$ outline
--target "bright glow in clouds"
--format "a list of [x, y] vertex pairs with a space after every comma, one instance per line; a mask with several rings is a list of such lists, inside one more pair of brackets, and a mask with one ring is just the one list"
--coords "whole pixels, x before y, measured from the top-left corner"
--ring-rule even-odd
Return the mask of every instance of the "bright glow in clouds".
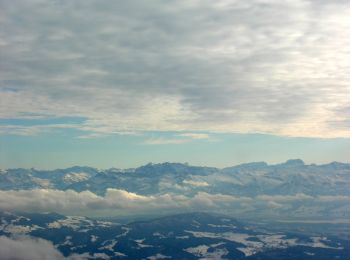
[[[113, 134], [133, 134], [148, 131], [186, 131], [192, 133], [198, 131], [236, 133], [265, 133], [287, 136], [318, 137], [350, 137], [350, 87], [349, 82], [350, 60], [350, 7], [347, 0], [321, 1], [314, 0], [272, 1], [259, 0], [237, 1], [179, 1], [172, 3], [165, 1], [42, 1], [1, 1], [0, 35], [1, 59], [0, 80], [0, 118], [33, 120], [32, 125], [0, 124], [0, 134], [31, 135], [68, 129], [78, 129], [85, 132], [81, 137], [90, 138]], [[35, 126], [35, 118], [51, 118], [68, 116], [84, 118], [83, 123]], [[154, 144], [186, 142], [187, 138], [204, 139], [204, 135], [187, 135], [181, 140], [152, 139], [145, 143]]]
[[90, 215], [110, 213], [119, 214], [123, 209], [123, 213], [129, 213], [134, 211], [145, 212], [150, 212], [156, 209], [170, 210], [183, 209], [204, 209], [208, 207], [218, 208], [223, 203], [236, 202], [250, 200], [249, 198], [237, 198], [233, 196], [222, 195], [220, 194], [214, 195], [202, 192], [200, 192], [192, 198], [181, 195], [164, 194], [155, 196], [143, 196], [122, 190], [114, 189], [107, 189], [105, 196], [99, 196], [89, 191], [78, 192], [71, 190], [66, 191], [45, 189], [34, 189], [36, 190], [4, 191], [0, 191], [0, 210], [39, 212], [57, 212], [65, 214], [83, 214]]
[[[78, 192], [70, 190], [65, 191], [45, 189], [34, 189], [36, 190], [4, 191], [0, 191], [0, 210], [4, 211], [35, 212], [55, 212], [68, 215], [77, 215], [96, 216], [138, 214], [169, 212], [193, 211], [200, 210], [233, 213], [237, 215], [242, 214], [261, 214], [265, 216], [278, 216], [278, 210], [284, 211], [294, 207], [296, 216], [300, 216], [308, 217], [307, 212], [299, 212], [299, 208], [304, 211], [309, 207], [315, 209], [316, 206], [320, 211], [333, 207], [335, 203], [339, 206], [344, 205], [343, 213], [349, 214], [350, 210], [348, 206], [350, 196], [311, 196], [301, 193], [293, 195], [277, 195], [273, 196], [267, 195], [261, 195], [254, 197], [238, 196], [219, 194], [211, 194], [204, 192], [198, 192], [193, 196], [189, 196], [170, 194], [161, 194], [149, 196], [144, 196], [122, 190], [114, 189], [107, 189], [105, 196], [99, 196], [89, 191]], [[198, 183], [190, 183], [193, 185], [198, 185]]]

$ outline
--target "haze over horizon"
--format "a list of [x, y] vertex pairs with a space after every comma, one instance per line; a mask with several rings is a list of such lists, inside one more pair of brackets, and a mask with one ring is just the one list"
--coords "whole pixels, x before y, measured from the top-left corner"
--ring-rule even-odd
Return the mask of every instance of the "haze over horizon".
[[90, 168], [103, 171], [106, 170], [114, 170], [112, 169], [123, 171], [132, 170], [143, 167], [148, 166], [174, 165], [181, 165], [193, 167], [203, 167], [214, 168], [222, 170], [223, 169], [234, 167], [253, 165], [265, 164], [268, 166], [273, 166], [286, 165], [291, 163], [296, 164], [301, 164], [307, 166], [321, 166], [335, 164], [350, 164], [338, 161], [332, 161], [324, 163], [318, 163], [320, 164], [306, 162], [298, 158], [294, 158], [296, 159], [291, 159], [284, 161], [272, 163], [267, 162], [263, 161], [257, 161], [245, 162], [229, 165], [222, 167], [215, 166], [207, 164], [208, 165], [196, 165], [186, 162], [172, 161], [154, 162], [150, 162], [132, 167], [124, 167], [126, 168], [114, 166], [104, 168], [89, 166], [91, 165], [71, 165], [66, 167], [52, 168], [38, 168], [34, 167], [26, 168], [22, 167], [8, 168], [0, 168], [0, 170], [21, 169], [44, 171], [52, 171], [64, 169], [79, 168]]

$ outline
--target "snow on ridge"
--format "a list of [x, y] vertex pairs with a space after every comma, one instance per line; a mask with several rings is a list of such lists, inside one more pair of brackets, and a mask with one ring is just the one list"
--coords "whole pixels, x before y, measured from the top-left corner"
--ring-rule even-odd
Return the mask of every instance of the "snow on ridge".
[[[72, 216], [68, 216], [64, 219], [60, 219], [56, 221], [49, 223], [46, 225], [50, 228], [55, 228], [57, 229], [63, 227], [67, 227], [71, 228], [75, 231], [80, 229], [82, 227], [87, 225], [88, 226], [93, 226], [93, 222], [90, 220], [84, 217]], [[82, 222], [85, 222], [85, 225], [82, 225]]]
[[[237, 249], [243, 252], [247, 256], [253, 255], [266, 249], [271, 248], [277, 248], [282, 249], [295, 246], [301, 246], [323, 248], [336, 249], [340, 250], [344, 247], [333, 247], [323, 243], [328, 239], [324, 237], [311, 237], [312, 242], [299, 242], [297, 238], [286, 238], [286, 235], [278, 234], [251, 235], [249, 234], [228, 232], [220, 233], [203, 232], [191, 231], [186, 230], [184, 231], [191, 234], [195, 237], [199, 238], [203, 237], [208, 238], [213, 238], [226, 240], [242, 244], [243, 246], [238, 247]], [[199, 254], [205, 249], [201, 246], [200, 248], [192, 249]], [[256, 238], [259, 240], [257, 241], [248, 240], [251, 238]]]
[[72, 183], [84, 181], [90, 178], [90, 175], [87, 173], [82, 172], [78, 173], [74, 172], [73, 172], [66, 174], [63, 178], [63, 179], [65, 183]]
[[197, 257], [200, 257], [206, 259], [223, 259], [221, 258], [229, 253], [229, 251], [225, 248], [215, 248], [212, 252], [208, 252], [208, 249], [212, 248], [210, 247], [212, 246], [202, 245], [198, 245], [200, 246], [186, 248], [184, 251], [194, 255]]
[[172, 258], [169, 256], [164, 255], [159, 253], [158, 253], [155, 255], [147, 257], [147, 259], [151, 260], [166, 259]]
[[114, 252], [114, 249], [115, 245], [119, 242], [116, 240], [107, 240], [102, 243], [103, 246], [98, 249], [101, 250], [108, 250], [112, 252]]
[[134, 240], [137, 244], [140, 250], [140, 248], [154, 247], [152, 245], [144, 244], [142, 243], [145, 241], [145, 237], [144, 239], [140, 239]]

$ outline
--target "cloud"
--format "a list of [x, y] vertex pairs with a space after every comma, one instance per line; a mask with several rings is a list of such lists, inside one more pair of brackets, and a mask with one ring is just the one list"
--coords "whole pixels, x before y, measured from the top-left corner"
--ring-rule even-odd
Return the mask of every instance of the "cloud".
[[173, 136], [165, 138], [163, 137], [154, 137], [146, 139], [143, 143], [143, 144], [150, 145], [156, 145], [175, 144], [182, 144], [191, 142], [197, 140], [208, 139], [210, 138], [209, 134], [201, 133], [182, 133], [180, 134], [176, 134]]
[[182, 133], [184, 134], [179, 134], [178, 136], [191, 138], [194, 139], [208, 139], [209, 137], [209, 135], [204, 133]]
[[[40, 134], [40, 133], [51, 132], [55, 130], [64, 129], [72, 129], [82, 127], [77, 124], [49, 124], [47, 125], [34, 125], [30, 126], [12, 125], [0, 125], [0, 134], [8, 134], [24, 136], [34, 136]], [[80, 138], [84, 138], [86, 137], [82, 137]]]
[[0, 191], [1, 196], [0, 201], [0, 208], [3, 210], [26, 211], [35, 212], [43, 212], [47, 211], [65, 213], [74, 211], [74, 208], [82, 210], [87, 209], [93, 204], [98, 204], [102, 199], [93, 193], [88, 191], [84, 191], [79, 193], [70, 190], [66, 191], [53, 190], [47, 189], [35, 189], [37, 190], [4, 191]]
[[229, 206], [235, 208], [234, 206], [236, 206], [238, 211], [241, 203], [247, 203], [252, 202], [252, 198], [246, 197], [238, 197], [230, 195], [218, 194], [211, 194], [204, 192], [198, 192], [193, 198], [191, 201], [192, 205], [197, 206], [200, 208], [205, 209], [211, 208], [212, 209], [222, 209]]
[[149, 138], [151, 139], [146, 139], [143, 143], [143, 144], [148, 145], [158, 145], [175, 144], [182, 144], [187, 143], [191, 141], [191, 139], [187, 139], [171, 138]]
[[258, 194], [257, 199], [267, 201], [284, 202], [300, 201], [307, 200], [315, 200], [315, 197], [310, 196], [303, 193], [298, 193], [294, 195], [259, 195]]
[[350, 196], [335, 195], [333, 196], [319, 196], [318, 199], [322, 202], [350, 202]]
[[95, 213], [99, 211], [117, 211], [121, 209], [128, 210], [146, 210], [145, 205], [154, 208], [165, 208], [175, 206], [175, 200], [181, 197], [166, 195], [161, 195], [157, 197], [151, 196], [143, 196], [122, 190], [114, 189], [107, 189], [106, 193], [104, 197], [96, 195], [92, 192], [88, 191], [77, 192], [72, 190], [63, 191], [59, 190], [43, 189], [33, 189], [35, 190], [4, 191], [0, 191], [1, 196], [0, 201], [0, 209], [3, 210], [18, 211], [41, 212], [57, 212], [65, 214], [80, 214], [83, 212], [86, 214]]
[[186, 184], [193, 186], [200, 187], [206, 187], [210, 185], [208, 183], [204, 181], [188, 180], [184, 180], [183, 183]]
[[[290, 217], [308, 217], [309, 213], [324, 217], [349, 214], [347, 204], [350, 199], [350, 196], [317, 196], [315, 197], [301, 193], [290, 195], [261, 195], [253, 197], [243, 196], [237, 196], [217, 193], [213, 194], [204, 191], [194, 192], [190, 195], [182, 195], [182, 193], [167, 193], [145, 196], [122, 190], [109, 188], [104, 196], [100, 196], [88, 191], [77, 192], [70, 190], [65, 191], [48, 189], [22, 190], [18, 190], [0, 191], [0, 211], [28, 212], [55, 212], [67, 215], [101, 216], [139, 214], [151, 214], [155, 212], [171, 213], [176, 212], [199, 211], [207, 211], [224, 212], [238, 216], [244, 216], [254, 214], [277, 216], [280, 214]], [[317, 211], [307, 209], [317, 208]], [[327, 209], [332, 209], [328, 213]]]
[[78, 192], [71, 190], [66, 191], [46, 189], [34, 189], [36, 190], [4, 191], [0, 191], [1, 196], [0, 201], [0, 210], [39, 212], [57, 212], [65, 214], [92, 214], [100, 212], [116, 212], [122, 209], [127, 211], [138, 210], [147, 210], [147, 207], [154, 209], [157, 208], [167, 208], [176, 207], [176, 201], [182, 198], [181, 196], [162, 195], [156, 196], [142, 196], [122, 190], [114, 189], [107, 189], [105, 196], [99, 196], [89, 191]]
[[65, 259], [63, 255], [55, 248], [51, 242], [39, 238], [35, 238], [27, 236], [23, 236], [16, 238], [9, 238], [4, 236], [0, 236], [0, 253], [1, 259], [6, 260], [16, 259], [17, 260], [36, 260], [40, 259], [45, 260], [60, 260]]
[[[170, 4], [161, 0], [116, 2], [88, 0], [83, 3], [68, 1], [20, 1], [3, 1], [0, 32], [1, 59], [0, 86], [0, 118], [27, 118], [26, 112], [39, 114], [48, 118], [67, 116], [83, 117], [87, 120], [73, 127], [87, 132], [86, 137], [127, 132], [159, 131], [267, 133], [290, 136], [325, 137], [349, 137], [348, 108], [350, 93], [348, 78], [350, 35], [350, 8], [346, 1], [321, 2], [312, 0], [276, 1], [251, 0], [247, 1], [180, 1]], [[10, 130], [16, 135], [28, 130]]]
[[71, 215], [100, 215], [138, 212], [138, 213], [151, 212], [155, 210], [163, 210], [172, 211], [180, 209], [185, 210], [207, 210], [209, 205], [212, 208], [220, 208], [223, 204], [234, 203], [250, 200], [249, 198], [217, 194], [209, 194], [205, 192], [199, 192], [193, 197], [175, 194], [162, 194], [150, 196], [144, 196], [122, 190], [114, 189], [107, 189], [105, 196], [99, 196], [89, 191], [78, 192], [70, 190], [65, 191], [46, 189], [34, 189], [36, 190], [0, 191], [0, 210], [34, 212], [56, 212]]
[[58, 251], [50, 241], [39, 238], [28, 236], [8, 237], [4, 236], [0, 236], [0, 256], [2, 260], [14, 260], [12, 259], [21, 260], [73, 260], [96, 259], [110, 259], [110, 257], [103, 253], [96, 253], [92, 255], [88, 253], [78, 254], [74, 254], [64, 257], [60, 251]]

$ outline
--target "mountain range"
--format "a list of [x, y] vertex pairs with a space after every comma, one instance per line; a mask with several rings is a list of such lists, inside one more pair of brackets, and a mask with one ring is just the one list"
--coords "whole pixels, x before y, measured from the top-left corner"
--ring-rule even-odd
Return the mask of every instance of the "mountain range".
[[114, 191], [124, 194], [133, 194], [139, 198], [151, 199], [160, 198], [164, 201], [168, 196], [175, 200], [181, 199], [191, 201], [186, 204], [186, 210], [181, 205], [176, 210], [184, 211], [203, 210], [207, 207], [209, 211], [213, 204], [217, 204], [216, 210], [239, 217], [249, 218], [256, 217], [306, 219], [350, 219], [350, 164], [335, 162], [323, 165], [307, 164], [298, 159], [275, 165], [269, 165], [263, 162], [250, 163], [221, 169], [210, 167], [200, 167], [177, 163], [148, 164], [138, 168], [122, 170], [114, 168], [103, 170], [87, 167], [73, 167], [64, 169], [48, 170], [24, 169], [14, 169], [0, 170], [0, 191], [22, 192], [35, 190], [60, 191], [90, 192], [104, 198]]
[[296, 259], [349, 259], [350, 253], [350, 164], [335, 162], [322, 165], [306, 164], [301, 160], [297, 159], [273, 165], [262, 162], [249, 163], [221, 169], [213, 167], [201, 167], [178, 163], [148, 164], [134, 169], [121, 169], [113, 168], [104, 170], [77, 166], [64, 169], [48, 170], [26, 169], [4, 169], [0, 171], [0, 259], [66, 259], [70, 260], [93, 259]]

